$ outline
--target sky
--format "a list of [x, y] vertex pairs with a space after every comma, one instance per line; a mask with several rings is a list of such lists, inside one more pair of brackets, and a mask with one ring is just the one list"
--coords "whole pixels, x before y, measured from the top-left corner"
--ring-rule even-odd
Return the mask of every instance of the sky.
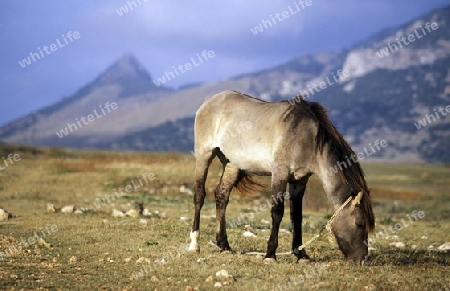
[[[348, 48], [385, 28], [398, 26], [434, 10], [450, 4], [448, 0], [363, 0], [326, 1], [322, 0], [286, 0], [264, 1], [247, 0], [209, 1], [105, 0], [91, 1], [55, 0], [2, 0], [0, 12], [0, 97], [1, 103], [0, 126], [70, 96], [94, 79], [125, 54], [133, 54], [155, 79], [176, 67], [192, 61], [205, 50], [214, 52], [214, 57], [169, 81], [165, 84], [174, 88], [194, 82], [211, 82], [275, 66], [304, 54], [339, 50]], [[251, 31], [264, 20], [272, 23], [257, 34]], [[22, 62], [29, 57], [29, 64]]]

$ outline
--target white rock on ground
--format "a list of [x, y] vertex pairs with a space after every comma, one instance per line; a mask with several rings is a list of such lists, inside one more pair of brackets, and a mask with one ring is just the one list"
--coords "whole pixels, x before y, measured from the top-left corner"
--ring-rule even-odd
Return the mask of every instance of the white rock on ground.
[[12, 213], [11, 213], [8, 211], [4, 209], [0, 208], [0, 221], [5, 221], [11, 218], [12, 218]]
[[47, 213], [54, 213], [58, 212], [58, 210], [53, 204], [49, 203], [47, 203], [46, 210]]
[[126, 212], [126, 216], [136, 218], [140, 216], [139, 214], [139, 210], [137, 209], [131, 209]]
[[256, 237], [256, 235], [250, 231], [246, 230], [245, 232], [244, 230], [244, 237]]
[[126, 214], [119, 210], [115, 209], [113, 209], [112, 214], [113, 217], [119, 218], [126, 217]]
[[73, 213], [76, 209], [77, 208], [73, 205], [68, 205], [64, 206], [61, 210], [62, 213]]
[[438, 247], [439, 252], [440, 251], [444, 251], [445, 252], [449, 250], [450, 250], [450, 242], [447, 242]]
[[393, 242], [388, 245], [394, 246], [398, 248], [403, 248], [405, 247], [405, 243], [401, 242]]
[[143, 216], [145, 217], [149, 217], [153, 216], [152, 212], [148, 211], [150, 210], [146, 208], [143, 210]]

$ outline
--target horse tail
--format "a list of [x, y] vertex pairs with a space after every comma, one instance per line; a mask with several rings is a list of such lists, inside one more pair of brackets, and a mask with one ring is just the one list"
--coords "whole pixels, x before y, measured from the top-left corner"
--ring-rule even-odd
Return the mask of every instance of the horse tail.
[[240, 172], [239, 170], [238, 178], [235, 184], [235, 188], [240, 194], [242, 196], [245, 198], [249, 198], [254, 195], [256, 194], [256, 192], [263, 188], [267, 187], [266, 185], [256, 180], [251, 176], [241, 170]]

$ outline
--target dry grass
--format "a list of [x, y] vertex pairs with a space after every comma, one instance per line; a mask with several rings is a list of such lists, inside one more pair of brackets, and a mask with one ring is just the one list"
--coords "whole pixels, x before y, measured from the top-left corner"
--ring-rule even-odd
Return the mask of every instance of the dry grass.
[[[0, 253], [16, 242], [32, 237], [47, 226], [57, 226], [57, 231], [47, 235], [43, 240], [53, 246], [36, 243], [22, 249], [0, 263], [0, 289], [74, 289], [189, 290], [188, 286], [202, 290], [213, 290], [215, 281], [210, 282], [206, 279], [221, 269], [227, 269], [234, 278], [230, 286], [222, 287], [232, 290], [275, 290], [284, 284], [288, 290], [434, 290], [449, 288], [450, 282], [447, 275], [450, 262], [449, 254], [436, 251], [436, 247], [450, 240], [448, 236], [450, 212], [449, 186], [450, 168], [444, 165], [419, 165], [363, 164], [373, 196], [378, 231], [400, 222], [415, 210], [424, 212], [426, 217], [403, 228], [393, 236], [375, 238], [369, 260], [364, 268], [347, 265], [334, 243], [330, 244], [326, 238], [315, 243], [307, 251], [315, 260], [309, 263], [297, 263], [293, 256], [280, 256], [277, 264], [264, 265], [261, 257], [239, 254], [243, 251], [265, 251], [269, 228], [264, 220], [270, 220], [269, 210], [258, 211], [270, 194], [266, 189], [250, 199], [244, 199], [233, 192], [227, 214], [228, 221], [236, 220], [244, 214], [253, 212], [254, 218], [245, 223], [252, 226], [256, 237], [251, 238], [243, 236], [243, 225], [234, 225], [228, 228], [229, 243], [238, 252], [234, 254], [219, 254], [216, 248], [207, 242], [215, 237], [215, 207], [212, 192], [218, 181], [221, 170], [219, 163], [214, 163], [207, 184], [209, 195], [202, 211], [201, 254], [190, 254], [183, 251], [189, 240], [190, 221], [180, 220], [180, 216], [193, 217], [192, 197], [179, 192], [179, 186], [184, 185], [192, 189], [193, 181], [194, 157], [189, 154], [165, 153], [128, 153], [66, 150], [47, 148], [38, 149], [26, 147], [0, 147], [0, 155], [5, 156], [12, 152], [20, 154], [22, 160], [0, 172], [0, 206], [13, 212], [14, 218], [6, 222], [0, 222]], [[331, 215], [331, 210], [318, 180], [314, 178], [309, 182], [304, 203], [304, 239], [312, 237]], [[127, 193], [99, 208], [95, 209], [94, 202], [121, 187], [125, 187], [145, 174], [153, 173], [155, 178], [134, 191]], [[159, 215], [145, 219], [147, 224], [142, 224], [141, 218], [114, 218], [110, 215], [112, 208], [131, 209], [136, 201], [141, 202], [153, 212], [158, 211]], [[44, 213], [48, 202], [60, 206], [73, 204], [80, 208], [89, 208], [97, 211], [81, 214]], [[292, 235], [288, 232], [280, 232], [279, 252], [289, 252]], [[281, 228], [289, 230], [289, 207]], [[390, 243], [404, 241], [405, 247], [398, 249]], [[152, 269], [145, 273], [142, 268], [150, 264]], [[136, 272], [142, 272], [143, 276], [135, 279]], [[306, 276], [306, 281], [297, 282]]]

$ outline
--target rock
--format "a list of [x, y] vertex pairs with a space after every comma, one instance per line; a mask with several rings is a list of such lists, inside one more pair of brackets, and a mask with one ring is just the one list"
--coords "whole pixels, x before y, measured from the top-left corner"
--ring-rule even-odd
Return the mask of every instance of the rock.
[[227, 280], [231, 277], [232, 277], [227, 270], [223, 269], [221, 270], [217, 272], [216, 272], [215, 276], [216, 280], [222, 281], [226, 281]]
[[5, 221], [11, 218], [12, 218], [12, 213], [11, 213], [8, 211], [4, 209], [0, 208], [0, 221]]
[[245, 236], [243, 237], [256, 237], [256, 235], [250, 231], [246, 230], [243, 235]]
[[212, 275], [208, 277], [205, 281], [206, 282], [213, 282], [214, 281], [214, 277]]
[[182, 185], [179, 190], [181, 194], [182, 193], [185, 194], [189, 196], [193, 196], [193, 191], [187, 187], [185, 186], [187, 185]]
[[120, 218], [126, 217], [126, 214], [119, 210], [115, 209], [113, 209], [112, 214], [113, 217]]
[[143, 211], [143, 216], [146, 217], [152, 217], [153, 216], [152, 212], [149, 211], [149, 210], [145, 208]]
[[426, 236], [422, 236], [421, 239], [427, 239], [429, 237]]
[[53, 204], [49, 203], [47, 203], [46, 210], [47, 213], [54, 213], [58, 212], [59, 209], [54, 206]]
[[438, 247], [438, 250], [441, 251], [445, 252], [449, 250], [450, 250], [450, 242], [447, 242]]
[[198, 263], [202, 263], [207, 259], [205, 258], [198, 258], [196, 262]]
[[150, 280], [153, 282], [159, 282], [159, 280], [156, 276], [152, 276]]
[[84, 213], [81, 209], [77, 209], [72, 213], [77, 214], [83, 214]]
[[41, 245], [49, 249], [51, 249], [53, 247], [50, 243], [46, 242], [43, 238], [40, 238], [38, 241], [38, 245]]
[[182, 216], [181, 215], [180, 220], [185, 221], [191, 221], [192, 219], [190, 217]]
[[216, 288], [222, 287], [222, 283], [220, 282], [216, 282], [214, 285], [214, 287], [218, 287]]
[[126, 216], [136, 218], [140, 216], [139, 211], [138, 209], [131, 209], [126, 212]]
[[76, 256], [71, 256], [69, 259], [69, 264], [76, 263], [78, 259], [77, 258]]
[[73, 213], [76, 209], [77, 208], [73, 205], [67, 205], [65, 206], [61, 209], [61, 213], [65, 213], [65, 214], [69, 213]]
[[401, 242], [393, 242], [388, 245], [394, 246], [398, 248], [403, 248], [405, 247], [405, 243]]
[[148, 223], [146, 219], [140, 219], [139, 223], [142, 225], [147, 225]]

